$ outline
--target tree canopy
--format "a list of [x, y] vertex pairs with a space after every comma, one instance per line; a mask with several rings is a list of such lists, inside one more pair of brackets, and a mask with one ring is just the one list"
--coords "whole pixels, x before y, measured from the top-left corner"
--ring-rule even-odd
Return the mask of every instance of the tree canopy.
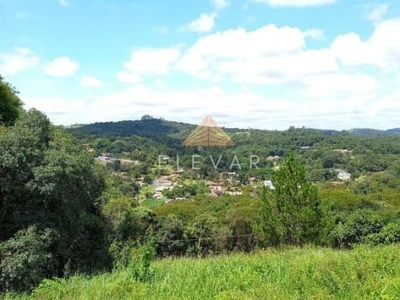
[[274, 189], [264, 193], [263, 198], [263, 210], [262, 226], [264, 230], [268, 244], [279, 244], [300, 245], [317, 241], [319, 237], [319, 232], [321, 228], [322, 212], [320, 206], [320, 200], [318, 194], [317, 187], [307, 180], [305, 169], [299, 162], [294, 153], [290, 152], [283, 163], [278, 170], [274, 173], [272, 178]]
[[[107, 264], [105, 232], [105, 224], [100, 215], [99, 199], [105, 186], [104, 179], [96, 170], [94, 162], [71, 137], [61, 130], [52, 126], [46, 116], [36, 110], [29, 110], [15, 124], [0, 132], [0, 251], [1, 270], [0, 275], [0, 286], [12, 286], [19, 271], [13, 267], [22, 268], [28, 275], [31, 270], [37, 270], [34, 259], [17, 261], [27, 256], [21, 252], [21, 257], [14, 255], [22, 249], [8, 251], [26, 239], [38, 247], [43, 244], [46, 249], [34, 250], [42, 253], [46, 250], [51, 257], [53, 267], [50, 272], [46, 269], [42, 276], [62, 276], [76, 272], [84, 272], [101, 268]], [[53, 232], [46, 236], [46, 243], [39, 242], [45, 232]], [[32, 283], [27, 279], [26, 285], [20, 288], [29, 287]], [[33, 282], [41, 281], [36, 274]]]
[[3, 79], [0, 74], [0, 125], [12, 125], [18, 117], [21, 112], [22, 108], [22, 102], [17, 95], [18, 93], [12, 86]]

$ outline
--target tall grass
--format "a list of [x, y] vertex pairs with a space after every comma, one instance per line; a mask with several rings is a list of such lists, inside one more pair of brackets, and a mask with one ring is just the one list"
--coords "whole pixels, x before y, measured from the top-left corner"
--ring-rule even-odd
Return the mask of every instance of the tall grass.
[[[361, 247], [351, 251], [341, 251], [326, 249], [305, 248], [301, 249], [269, 250], [249, 255], [239, 254], [200, 259], [185, 258], [160, 260], [153, 263], [154, 275], [151, 282], [141, 282], [135, 281], [129, 268], [117, 270], [113, 272], [90, 277], [76, 276], [66, 280], [45, 280], [27, 299], [135, 299], [188, 299], [216, 299], [220, 300], [251, 299], [400, 299], [400, 245], [373, 248]], [[9, 295], [7, 299], [13, 299]]]

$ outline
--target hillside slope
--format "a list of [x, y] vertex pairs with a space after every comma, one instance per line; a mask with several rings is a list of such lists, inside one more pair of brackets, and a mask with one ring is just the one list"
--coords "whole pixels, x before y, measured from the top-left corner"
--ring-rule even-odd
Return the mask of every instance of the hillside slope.
[[[91, 277], [76, 276], [69, 279], [54, 280], [46, 280], [35, 290], [32, 296], [18, 299], [97, 299], [144, 299], [148, 300], [171, 299], [189, 299], [196, 300], [217, 299], [221, 300], [248, 299], [383, 299], [400, 299], [400, 259], [398, 255], [400, 245], [375, 248], [362, 247], [351, 251], [341, 251], [326, 249], [305, 249], [273, 250], [249, 255], [239, 254], [201, 259], [182, 258], [178, 259], [165, 259], [152, 264], [152, 279], [147, 282], [138, 282], [132, 277], [133, 269], [129, 268], [117, 270], [112, 273], [106, 273]], [[4, 299], [15, 299], [10, 296]]]

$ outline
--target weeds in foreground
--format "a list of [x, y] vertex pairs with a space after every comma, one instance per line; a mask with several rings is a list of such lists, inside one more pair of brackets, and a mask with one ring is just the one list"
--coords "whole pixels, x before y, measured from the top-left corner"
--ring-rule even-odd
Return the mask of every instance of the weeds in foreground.
[[[241, 254], [213, 257], [205, 259], [183, 258], [175, 259], [171, 258], [152, 262], [145, 250], [135, 266], [117, 269], [111, 273], [106, 273], [90, 277], [76, 276], [66, 280], [44, 280], [29, 297], [19, 297], [23, 299], [165, 299], [216, 299], [220, 300], [231, 299], [372, 299], [400, 299], [400, 245], [371, 248], [363, 246], [350, 251], [340, 251], [328, 249], [305, 248], [301, 249], [269, 250], [249, 255]], [[16, 299], [17, 297], [9, 295], [5, 299]]]

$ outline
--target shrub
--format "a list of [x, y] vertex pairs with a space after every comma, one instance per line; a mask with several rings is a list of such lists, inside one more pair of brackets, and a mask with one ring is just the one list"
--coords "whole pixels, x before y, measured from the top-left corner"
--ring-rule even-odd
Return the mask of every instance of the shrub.
[[52, 271], [54, 267], [55, 262], [51, 253], [50, 248], [54, 242], [58, 239], [58, 235], [56, 231], [47, 228], [41, 232], [35, 226], [31, 226], [26, 229], [18, 231], [15, 236], [0, 244], [0, 292], [17, 291], [27, 291], [34, 287], [44, 278], [52, 275]]
[[380, 232], [369, 235], [365, 238], [366, 242], [375, 245], [383, 244], [386, 245], [392, 244], [400, 242], [400, 224], [391, 222], [385, 225]]

